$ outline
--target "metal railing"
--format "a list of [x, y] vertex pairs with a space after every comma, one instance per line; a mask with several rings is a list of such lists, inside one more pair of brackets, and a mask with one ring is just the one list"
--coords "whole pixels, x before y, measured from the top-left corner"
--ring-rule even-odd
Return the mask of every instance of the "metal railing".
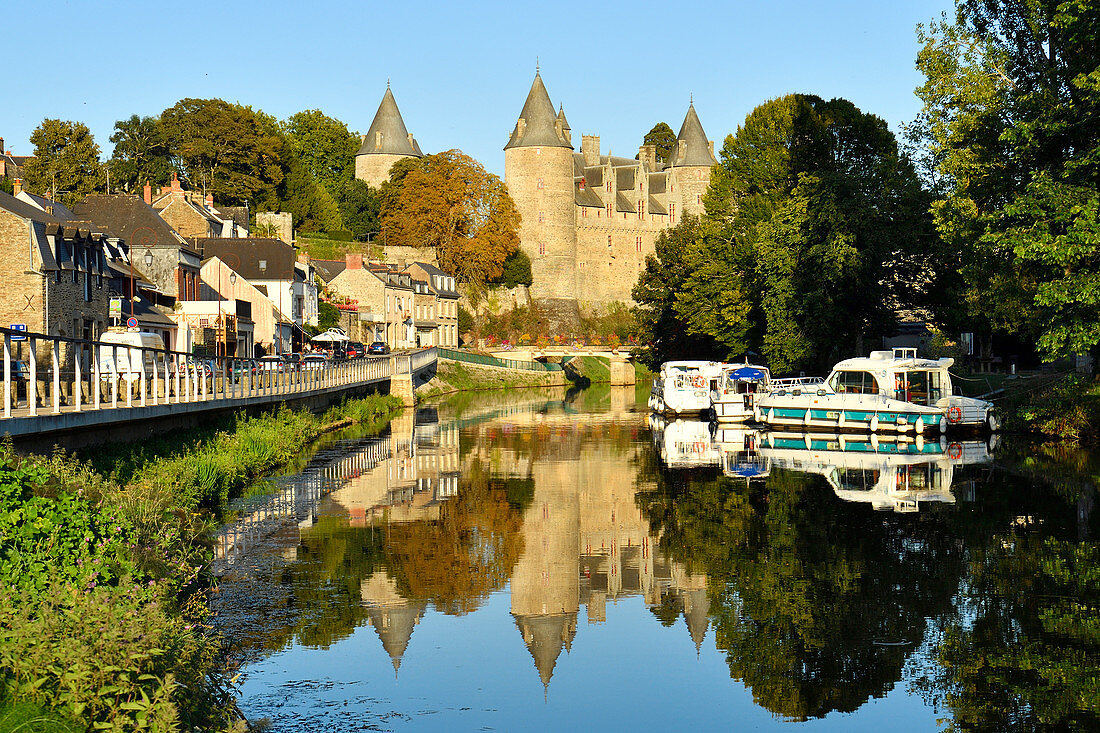
[[3, 407], [0, 419], [123, 408], [171, 405], [254, 398], [289, 397], [344, 386], [348, 387], [388, 379], [392, 374], [421, 369], [435, 358], [434, 348], [402, 356], [335, 360], [305, 357], [298, 362], [197, 355], [160, 348], [45, 335], [0, 327], [3, 343]]
[[438, 351], [438, 358], [468, 363], [521, 370], [550, 372], [562, 371], [562, 366], [555, 363], [547, 363], [535, 361], [509, 360], [485, 355], [468, 353], [440, 347]]

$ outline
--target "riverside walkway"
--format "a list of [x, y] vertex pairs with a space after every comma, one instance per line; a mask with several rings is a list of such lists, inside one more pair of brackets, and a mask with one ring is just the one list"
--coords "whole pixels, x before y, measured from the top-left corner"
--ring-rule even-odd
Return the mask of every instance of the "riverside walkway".
[[0, 432], [16, 438], [43, 436], [69, 431], [112, 430], [125, 426], [137, 436], [167, 424], [207, 414], [286, 403], [313, 407], [364, 391], [389, 391], [395, 379], [409, 380], [436, 366], [437, 349], [431, 348], [388, 356], [287, 365], [234, 357], [197, 357], [183, 352], [43, 335], [0, 328], [3, 339], [3, 399]]

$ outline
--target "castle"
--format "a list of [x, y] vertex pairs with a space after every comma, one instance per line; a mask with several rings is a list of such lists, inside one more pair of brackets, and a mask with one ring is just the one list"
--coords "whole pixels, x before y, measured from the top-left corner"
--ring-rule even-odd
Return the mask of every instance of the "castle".
[[[580, 152], [574, 151], [569, 124], [561, 106], [556, 113], [538, 70], [514, 129], [505, 147], [505, 183], [521, 215], [520, 244], [532, 262], [531, 298], [559, 311], [616, 301], [631, 303], [631, 291], [660, 232], [676, 224], [683, 215], [703, 212], [702, 197], [707, 188], [715, 157], [692, 102], [680, 129], [670, 160], [659, 160], [655, 145], [641, 145], [636, 159], [601, 154], [599, 136], [582, 135]], [[374, 186], [386, 179], [390, 164], [403, 157], [420, 156], [420, 149], [405, 128], [389, 88], [356, 159], [357, 176]]]

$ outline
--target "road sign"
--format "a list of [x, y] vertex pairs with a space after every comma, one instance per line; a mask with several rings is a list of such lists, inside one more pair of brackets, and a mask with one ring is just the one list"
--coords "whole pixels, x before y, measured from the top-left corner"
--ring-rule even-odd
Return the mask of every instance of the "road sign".
[[109, 317], [121, 319], [122, 315], [122, 298], [111, 298], [109, 306]]
[[[10, 324], [11, 330], [16, 331], [27, 331], [27, 324]], [[13, 335], [11, 338], [12, 341], [21, 341], [26, 340], [27, 337], [22, 335]]]
[[138, 321], [135, 317], [131, 317], [127, 319], [126, 324], [128, 328], [133, 329], [138, 328]]

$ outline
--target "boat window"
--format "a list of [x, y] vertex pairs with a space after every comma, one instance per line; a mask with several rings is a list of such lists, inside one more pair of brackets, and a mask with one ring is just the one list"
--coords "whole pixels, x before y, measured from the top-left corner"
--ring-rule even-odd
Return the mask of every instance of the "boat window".
[[879, 391], [877, 383], [872, 373], [861, 371], [839, 371], [834, 375], [831, 385], [835, 392], [840, 393], [871, 394], [875, 394]]
[[847, 468], [838, 468], [834, 475], [838, 486], [842, 489], [852, 491], [868, 491], [874, 488], [880, 477], [880, 471], [873, 469]]
[[908, 371], [895, 374], [895, 395], [897, 399], [920, 405], [934, 405], [943, 395], [941, 373], [937, 371]]
[[943, 487], [943, 471], [933, 463], [898, 466], [896, 484], [897, 490], [902, 491], [935, 490]]

